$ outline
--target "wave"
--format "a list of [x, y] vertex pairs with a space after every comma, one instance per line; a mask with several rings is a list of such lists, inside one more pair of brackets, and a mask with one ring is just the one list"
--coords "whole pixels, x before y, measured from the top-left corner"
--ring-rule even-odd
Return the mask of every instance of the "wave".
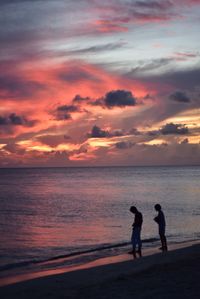
[[[54, 261], [61, 259], [79, 256], [86, 254], [94, 253], [95, 252], [99, 252], [105, 250], [114, 249], [128, 246], [132, 243], [128, 242], [121, 242], [123, 243], [111, 244], [105, 244], [101, 246], [96, 247], [85, 250], [80, 250], [65, 254], [54, 256], [48, 258], [42, 259], [36, 259], [25, 261], [7, 264], [2, 266], [0, 266], [0, 272], [13, 269], [18, 268], [44, 263]], [[159, 240], [158, 238], [149, 238], [147, 239], [143, 239], [142, 242], [145, 243], [153, 243]]]

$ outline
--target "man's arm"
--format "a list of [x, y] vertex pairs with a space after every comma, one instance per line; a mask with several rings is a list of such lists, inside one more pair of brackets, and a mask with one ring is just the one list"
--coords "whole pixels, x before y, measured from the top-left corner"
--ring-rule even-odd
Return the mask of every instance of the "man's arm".
[[159, 224], [159, 216], [156, 216], [154, 219], [155, 222]]

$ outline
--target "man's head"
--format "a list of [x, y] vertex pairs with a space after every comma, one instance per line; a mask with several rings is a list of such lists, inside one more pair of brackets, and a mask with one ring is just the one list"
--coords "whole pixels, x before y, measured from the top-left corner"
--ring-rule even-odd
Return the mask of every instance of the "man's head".
[[154, 207], [156, 211], [160, 211], [161, 209], [161, 205], [160, 204], [156, 204]]
[[135, 214], [135, 212], [136, 214], [138, 210], [137, 209], [135, 206], [131, 206], [130, 209], [131, 212]]

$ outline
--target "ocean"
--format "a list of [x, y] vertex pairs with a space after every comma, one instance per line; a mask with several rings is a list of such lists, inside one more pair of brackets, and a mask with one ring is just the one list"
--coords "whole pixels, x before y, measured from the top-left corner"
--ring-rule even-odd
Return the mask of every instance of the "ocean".
[[126, 252], [130, 248], [130, 239], [133, 220], [133, 215], [129, 211], [130, 206], [134, 205], [142, 212], [144, 220], [142, 231], [143, 247], [158, 246], [159, 242], [157, 225], [153, 220], [156, 214], [154, 207], [155, 203], [160, 203], [166, 216], [167, 228], [166, 234], [169, 243], [180, 242], [199, 239], [200, 235], [200, 167], [99, 167], [94, 168], [37, 168], [15, 169], [0, 169], [0, 277], [10, 276], [25, 271], [29, 271], [54, 267], [59, 267], [59, 261], [66, 257], [65, 266], [71, 266], [84, 263], [105, 256]]

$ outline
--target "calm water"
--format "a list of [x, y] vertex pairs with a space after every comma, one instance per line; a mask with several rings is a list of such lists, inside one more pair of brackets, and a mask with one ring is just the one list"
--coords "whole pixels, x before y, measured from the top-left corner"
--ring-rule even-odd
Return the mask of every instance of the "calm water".
[[30, 262], [45, 260], [71, 253], [123, 243], [129, 242], [133, 217], [129, 211], [130, 205], [135, 204], [143, 214], [144, 220], [142, 235], [143, 239], [149, 239], [157, 237], [157, 228], [152, 219], [155, 215], [153, 207], [157, 202], [162, 205], [166, 215], [167, 225], [167, 234], [169, 241], [182, 241], [200, 238], [200, 190], [199, 186], [200, 176], [200, 167], [117, 167], [115, 168], [71, 168], [27, 169], [0, 169], [0, 233], [1, 237], [0, 248], [0, 270], [13, 269]]

